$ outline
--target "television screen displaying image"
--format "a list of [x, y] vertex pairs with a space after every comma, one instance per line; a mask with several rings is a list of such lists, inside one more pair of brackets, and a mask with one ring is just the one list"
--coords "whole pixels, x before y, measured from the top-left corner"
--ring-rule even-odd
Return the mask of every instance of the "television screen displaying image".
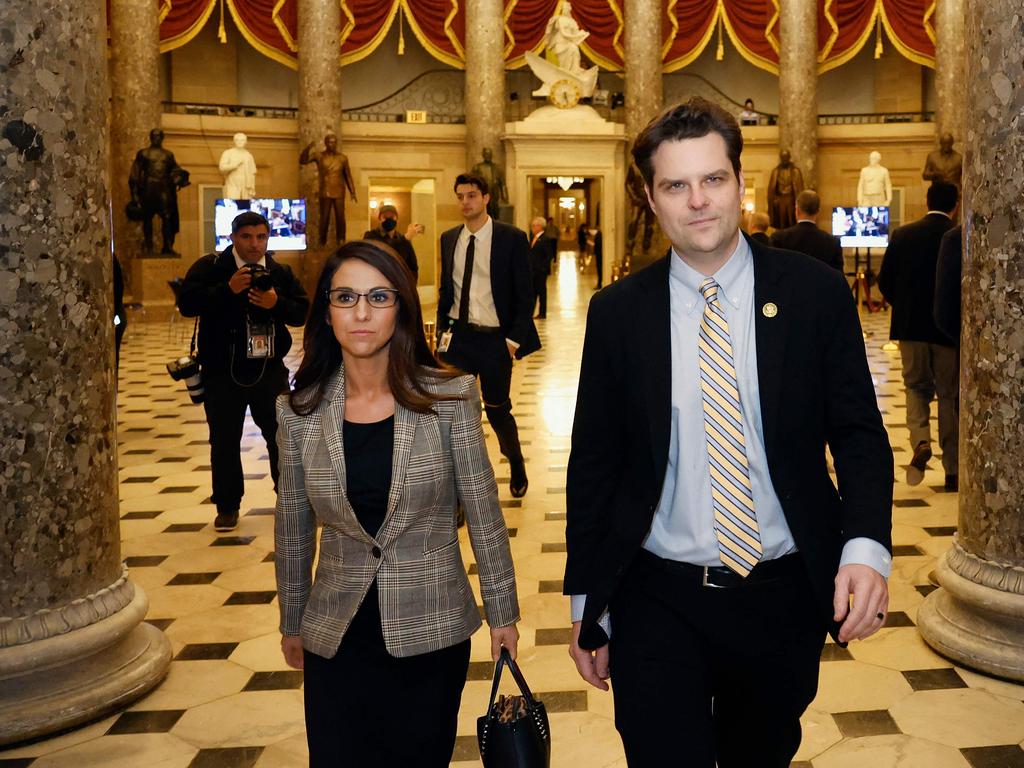
[[840, 207], [833, 208], [832, 219], [832, 234], [840, 238], [841, 246], [846, 247], [884, 248], [888, 245], [889, 233], [890, 209], [885, 206], [855, 207]]
[[306, 205], [304, 199], [273, 198], [261, 198], [259, 199], [217, 199], [215, 205], [215, 217], [216, 251], [221, 252], [230, 245], [231, 223], [237, 215], [246, 211], [254, 211], [264, 216], [270, 224], [270, 234], [268, 247], [269, 251], [290, 251], [306, 249]]

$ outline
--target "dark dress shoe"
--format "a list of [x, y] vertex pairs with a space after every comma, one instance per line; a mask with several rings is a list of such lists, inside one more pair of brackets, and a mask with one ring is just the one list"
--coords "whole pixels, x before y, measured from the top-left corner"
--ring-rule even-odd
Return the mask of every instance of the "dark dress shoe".
[[528, 479], [525, 468], [525, 464], [522, 462], [511, 463], [510, 470], [510, 493], [515, 498], [521, 498], [526, 494], [528, 487]]
[[929, 443], [922, 441], [915, 447], [913, 456], [906, 471], [906, 481], [908, 485], [915, 486], [922, 482], [927, 465], [932, 456], [932, 451]]
[[238, 525], [239, 512], [236, 510], [232, 512], [218, 513], [215, 519], [214, 526], [214, 530], [218, 532], [228, 532], [236, 529]]
[[944, 486], [945, 491], [950, 492], [958, 492], [958, 474], [946, 474]]

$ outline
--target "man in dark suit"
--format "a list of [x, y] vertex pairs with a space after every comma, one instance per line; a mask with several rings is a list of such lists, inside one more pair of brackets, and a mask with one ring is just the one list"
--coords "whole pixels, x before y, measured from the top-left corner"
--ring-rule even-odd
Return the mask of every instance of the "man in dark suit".
[[788, 228], [775, 231], [771, 237], [771, 246], [802, 253], [817, 259], [841, 272], [844, 272], [843, 252], [838, 238], [818, 228], [816, 221], [820, 207], [820, 198], [814, 190], [803, 190], [797, 197], [795, 206], [796, 224]]
[[398, 222], [398, 210], [393, 204], [385, 204], [380, 207], [378, 214], [380, 225], [376, 228], [365, 232], [362, 238], [376, 240], [392, 247], [401, 257], [415, 278], [418, 278], [418, 263], [414, 248], [409, 236], [422, 231], [422, 225], [412, 224], [404, 235], [397, 230]]
[[[564, 585], [572, 600], [573, 631], [570, 652], [583, 679], [600, 689], [614, 675], [615, 718], [631, 768], [679, 765], [695, 768], [784, 768], [800, 744], [799, 717], [816, 693], [819, 657], [827, 630], [843, 643], [868, 636], [884, 625], [891, 554], [892, 455], [875, 400], [855, 305], [843, 276], [802, 255], [768, 248], [744, 238], [738, 227], [745, 182], [739, 165], [743, 138], [735, 119], [716, 104], [697, 98], [666, 111], [643, 130], [632, 149], [652, 207], [673, 248], [665, 258], [596, 294], [589, 309], [567, 481], [567, 564]], [[834, 458], [839, 488], [829, 479], [824, 450], [827, 442]]]
[[510, 492], [516, 499], [526, 494], [528, 481], [510, 395], [513, 359], [520, 359], [540, 348], [541, 344], [532, 319], [534, 300], [529, 257], [529, 241], [521, 230], [494, 220], [486, 212], [490, 196], [487, 181], [472, 172], [457, 176], [455, 191], [465, 223], [443, 233], [440, 240], [442, 257], [437, 322], [439, 337], [438, 353], [445, 362], [468, 373], [479, 376], [485, 412], [498, 439], [500, 450], [510, 463]]
[[922, 481], [931, 454], [930, 402], [938, 395], [938, 433], [947, 490], [958, 489], [958, 437], [959, 355], [950, 338], [936, 327], [933, 311], [935, 302], [936, 266], [942, 237], [954, 226], [953, 216], [958, 204], [958, 191], [955, 185], [936, 181], [927, 190], [928, 212], [923, 218], [898, 228], [892, 234], [879, 272], [878, 286], [892, 308], [890, 338], [899, 341], [906, 394], [906, 415], [913, 455], [907, 469], [907, 484], [916, 485]]
[[546, 222], [544, 217], [535, 217], [531, 223], [530, 248], [529, 259], [534, 291], [539, 302], [539, 312], [536, 317], [542, 319], [546, 318], [547, 300], [547, 280], [551, 272], [551, 266], [553, 259], [553, 250], [551, 246], [551, 240], [544, 233]]

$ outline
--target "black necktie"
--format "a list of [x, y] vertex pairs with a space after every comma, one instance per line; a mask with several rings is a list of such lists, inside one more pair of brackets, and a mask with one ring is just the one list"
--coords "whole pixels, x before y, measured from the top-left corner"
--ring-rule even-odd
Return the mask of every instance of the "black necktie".
[[475, 235], [470, 235], [466, 253], [461, 290], [458, 322], [463, 325], [468, 323], [469, 318], [470, 296], [470, 292], [473, 274], [475, 249]]

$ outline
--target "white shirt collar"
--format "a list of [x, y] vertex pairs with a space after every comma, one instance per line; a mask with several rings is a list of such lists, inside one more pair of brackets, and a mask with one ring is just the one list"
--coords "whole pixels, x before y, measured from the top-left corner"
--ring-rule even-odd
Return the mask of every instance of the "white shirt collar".
[[493, 230], [493, 226], [492, 219], [488, 216], [484, 225], [474, 233], [469, 232], [468, 226], [464, 225], [460, 234], [460, 238], [464, 243], [468, 243], [470, 235], [475, 236], [478, 243], [482, 241], [489, 241]]

